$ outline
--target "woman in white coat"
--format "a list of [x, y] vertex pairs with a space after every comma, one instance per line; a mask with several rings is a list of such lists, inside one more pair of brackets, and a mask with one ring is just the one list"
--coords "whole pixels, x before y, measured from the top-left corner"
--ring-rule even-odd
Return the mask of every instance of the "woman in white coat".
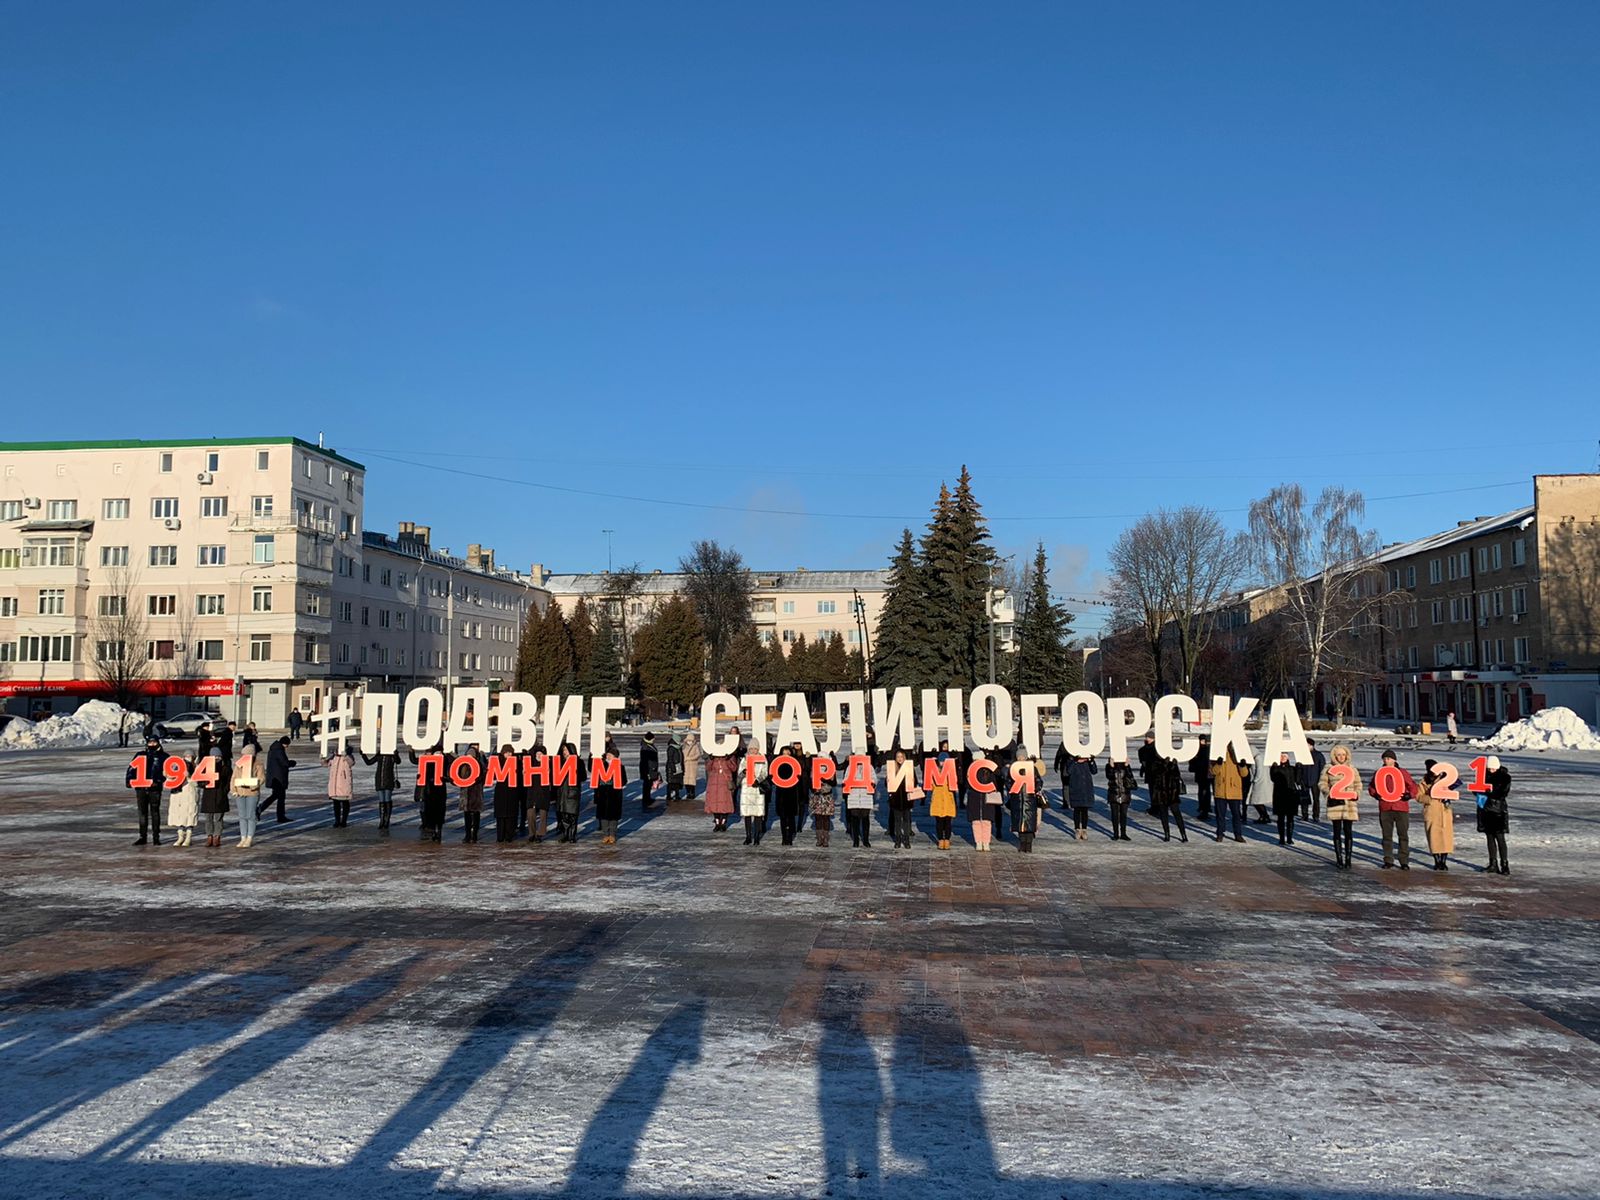
[[[758, 845], [766, 830], [767, 822], [767, 804], [768, 772], [765, 760], [755, 764], [751, 775], [741, 777], [739, 797], [739, 809], [744, 821], [746, 835], [744, 845]], [[748, 769], [748, 764], [740, 764], [744, 768]]]
[[199, 790], [193, 778], [195, 759], [191, 754], [183, 759], [185, 768], [184, 784], [170, 793], [168, 824], [178, 831], [173, 843], [177, 847], [189, 847], [192, 843], [192, 836], [199, 817]]

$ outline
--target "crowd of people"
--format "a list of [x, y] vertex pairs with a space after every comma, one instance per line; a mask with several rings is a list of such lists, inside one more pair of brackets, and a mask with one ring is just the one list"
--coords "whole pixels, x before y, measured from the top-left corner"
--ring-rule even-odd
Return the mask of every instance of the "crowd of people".
[[[696, 732], [673, 733], [659, 746], [654, 732], [644, 734], [637, 759], [642, 813], [660, 801], [697, 800], [704, 759], [704, 811], [719, 835], [741, 820], [746, 846], [758, 847], [776, 820], [782, 845], [793, 846], [809, 819], [816, 846], [828, 847], [839, 815], [853, 848], [869, 848], [884, 816], [894, 849], [911, 849], [917, 840], [915, 814], [926, 809], [938, 851], [952, 849], [957, 816], [965, 816], [973, 848], [986, 853], [1005, 838], [1007, 820], [1019, 852], [1031, 853], [1051, 802], [1045, 763], [1015, 743], [988, 756], [996, 763], [993, 791], [970, 786], [974, 752], [941, 742], [936, 751], [883, 750], [867, 734], [865, 787], [845, 787], [847, 758], [835, 756], [832, 773], [817, 771], [799, 743], [756, 757], [735, 727], [731, 753], [706, 754]], [[1130, 842], [1129, 817], [1142, 789], [1163, 841], [1190, 841], [1182, 803], [1192, 779], [1198, 820], [1216, 840], [1243, 841], [1249, 806], [1258, 825], [1275, 824], [1279, 845], [1292, 846], [1305, 825], [1328, 822], [1336, 869], [1353, 868], [1354, 832], [1365, 797], [1375, 802], [1384, 868], [1411, 869], [1410, 822], [1418, 805], [1434, 870], [1445, 871], [1455, 850], [1453, 805], [1434, 759], [1425, 759], [1420, 780], [1401, 767], [1393, 749], [1382, 755], [1389, 779], [1380, 787], [1381, 770], [1364, 781], [1343, 744], [1297, 765], [1282, 753], [1258, 791], [1256, 763], [1228, 751], [1214, 761], [1205, 738], [1186, 765], [1161, 755], [1148, 735], [1134, 760], [1108, 762], [1058, 749], [1054, 762], [1060, 808], [1070, 814], [1072, 839], [1088, 840], [1101, 776], [1111, 841]], [[160, 844], [162, 796], [170, 795], [165, 824], [176, 831], [174, 844], [187, 847], [203, 818], [207, 847], [221, 847], [227, 815], [235, 812], [239, 848], [253, 846], [260, 818], [275, 806], [277, 823], [287, 823], [291, 736], [280, 737], [264, 751], [253, 724], [239, 732], [231, 721], [217, 734], [203, 728], [181, 770], [168, 770], [170, 756], [152, 730], [126, 776], [138, 804], [139, 845]], [[617, 843], [628, 779], [616, 743], [607, 737], [600, 773], [569, 741], [551, 753], [543, 745], [498, 751], [502, 770], [488, 772], [489, 756], [474, 746], [441, 760], [477, 759], [456, 797], [464, 844], [479, 842], [485, 810], [492, 812], [496, 843], [578, 842], [587, 798], [602, 845]], [[400, 753], [359, 755], [370, 768], [380, 835], [389, 835], [402, 778], [411, 781], [422, 841], [442, 842], [449, 815], [450, 771], [402, 770]], [[1510, 773], [1491, 756], [1482, 793], [1465, 792], [1487, 846], [1490, 872], [1509, 874], [1506, 846]], [[321, 759], [334, 828], [346, 828], [357, 791], [356, 752], [349, 748]], [[1009, 780], [1031, 776], [1033, 787], [1011, 791]], [[797, 770], [774, 770], [782, 757], [793, 758]]]

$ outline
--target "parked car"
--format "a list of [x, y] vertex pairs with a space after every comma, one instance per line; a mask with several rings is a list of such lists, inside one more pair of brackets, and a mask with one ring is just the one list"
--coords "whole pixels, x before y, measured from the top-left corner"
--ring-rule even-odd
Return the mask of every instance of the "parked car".
[[163, 738], [195, 737], [202, 726], [217, 728], [225, 725], [223, 718], [216, 712], [190, 711], [156, 721], [156, 733]]

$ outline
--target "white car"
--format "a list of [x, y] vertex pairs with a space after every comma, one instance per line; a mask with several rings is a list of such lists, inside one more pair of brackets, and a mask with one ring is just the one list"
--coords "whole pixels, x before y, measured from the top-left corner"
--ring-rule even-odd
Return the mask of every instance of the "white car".
[[198, 730], [204, 726], [218, 727], [226, 724], [218, 713], [198, 711], [179, 713], [173, 717], [162, 719], [156, 723], [156, 730], [159, 736], [175, 738], [197, 736]]

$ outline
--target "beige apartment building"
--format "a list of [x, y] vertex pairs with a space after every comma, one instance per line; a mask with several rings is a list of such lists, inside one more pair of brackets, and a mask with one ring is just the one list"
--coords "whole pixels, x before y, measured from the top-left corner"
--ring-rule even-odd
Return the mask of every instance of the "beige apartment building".
[[[32, 715], [70, 709], [105, 690], [97, 659], [120, 653], [142, 657], [149, 673], [142, 687], [157, 715], [204, 705], [269, 729], [282, 726], [291, 707], [314, 712], [331, 690], [355, 690], [394, 677], [445, 685], [493, 678], [506, 658], [499, 640], [540, 597], [525, 578], [478, 563], [433, 554], [426, 538], [391, 547], [363, 536], [365, 467], [329, 448], [290, 437], [274, 438], [0, 443], [0, 699], [8, 711]], [[107, 644], [105, 619], [125, 609], [136, 615], [141, 646]]]

